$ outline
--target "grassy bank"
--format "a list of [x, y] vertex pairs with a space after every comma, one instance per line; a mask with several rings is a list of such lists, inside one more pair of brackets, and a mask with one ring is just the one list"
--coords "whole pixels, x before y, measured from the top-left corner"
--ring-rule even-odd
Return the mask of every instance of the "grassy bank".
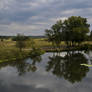
[[21, 60], [27, 58], [29, 54], [29, 52], [27, 51], [20, 52], [19, 50], [15, 48], [16, 49], [8, 49], [4, 48], [6, 49], [0, 49], [0, 62], [13, 61], [17, 60]]
[[[17, 47], [16, 49], [16, 42], [11, 40], [12, 39], [6, 40], [5, 39], [2, 43], [0, 40], [0, 62], [6, 61], [10, 60], [8, 61], [11, 61], [19, 59], [21, 60], [29, 56], [29, 54], [32, 49], [31, 50], [32, 45], [31, 40], [33, 40], [35, 44], [35, 47], [38, 48], [39, 48], [45, 51], [46, 52], [56, 52], [57, 50], [57, 48], [53, 48], [52, 44], [50, 42], [46, 41], [46, 39], [45, 38], [41, 38], [37, 39], [38, 38], [34, 39], [36, 38], [32, 39], [28, 39], [30, 40], [26, 41], [26, 49], [25, 47], [21, 53]], [[87, 50], [92, 49], [92, 42], [85, 41], [87, 42], [83, 42], [80, 46], [81, 47], [72, 47], [66, 48], [66, 45], [64, 41], [63, 43], [62, 41], [61, 46], [59, 50], [60, 51], [66, 51], [81, 50]]]
[[[26, 41], [26, 46], [27, 44], [26, 48], [23, 49], [21, 53], [20, 51], [16, 46], [16, 42], [11, 40], [11, 39], [8, 40], [0, 41], [0, 62], [14, 61], [17, 60], [22, 60], [28, 57], [30, 57], [30, 55], [31, 53], [34, 54], [36, 53], [36, 54], [41, 51], [38, 49], [34, 49], [36, 50], [32, 51], [31, 45], [32, 45], [30, 42], [30, 40]], [[37, 40], [37, 44], [35, 40], [35, 44], [36, 48], [40, 48], [41, 47], [37, 45], [38, 43], [38, 42]], [[34, 52], [35, 53], [33, 53], [31, 52]], [[39, 54], [41, 54], [40, 52]], [[38, 51], [39, 52], [37, 52], [37, 51]]]

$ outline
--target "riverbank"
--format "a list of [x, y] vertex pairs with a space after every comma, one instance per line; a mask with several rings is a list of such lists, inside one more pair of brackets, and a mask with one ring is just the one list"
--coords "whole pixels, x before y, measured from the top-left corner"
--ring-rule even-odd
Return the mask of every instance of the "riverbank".
[[28, 57], [29, 53], [28, 51], [23, 51], [21, 52], [17, 49], [0, 49], [0, 62], [14, 61], [18, 60], [22, 60]]
[[50, 47], [46, 47], [40, 48], [46, 52], [54, 52], [61, 51], [59, 52], [66, 51], [82, 51], [86, 50], [84, 51], [91, 50], [92, 50], [92, 45], [84, 45], [82, 46], [78, 47], [80, 46], [72, 47], [62, 47], [56, 48]]
[[[32, 51], [32, 43], [31, 45], [30, 40], [26, 41], [26, 45], [27, 45], [25, 49], [24, 47], [22, 52], [18, 51], [20, 50], [16, 47], [16, 42], [14, 41], [8, 40], [4, 40], [6, 41], [0, 42], [0, 62], [8, 61], [21, 60], [26, 58], [29, 57], [29, 52], [35, 52], [36, 51]], [[77, 50], [82, 51], [86, 50], [84, 51], [91, 50], [92, 50], [92, 42], [84, 42], [81, 44], [79, 45], [81, 46], [67, 47], [65, 43], [66, 42], [62, 42], [60, 47], [59, 48], [57, 47], [53, 47], [51, 43], [50, 43], [44, 39], [33, 39], [35, 43], [35, 48], [39, 48], [40, 49], [44, 52], [54, 52], [61, 51], [59, 52], [68, 51], [79, 51]], [[39, 49], [36, 53], [37, 55], [39, 51], [40, 53], [40, 50]], [[33, 54], [35, 53], [31, 53]]]

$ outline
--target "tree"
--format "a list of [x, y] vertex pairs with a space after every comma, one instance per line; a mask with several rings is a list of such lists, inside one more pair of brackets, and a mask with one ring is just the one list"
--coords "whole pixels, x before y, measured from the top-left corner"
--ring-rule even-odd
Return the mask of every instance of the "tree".
[[51, 29], [48, 30], [48, 29], [45, 30], [46, 34], [46, 38], [47, 37], [49, 42], [52, 42], [52, 44], [58, 47], [60, 46], [61, 40], [61, 35], [62, 31], [61, 33], [62, 29], [62, 21], [60, 20], [61, 21], [57, 21], [57, 23], [52, 26]]
[[[13, 36], [12, 39], [12, 41], [17, 41], [19, 38], [17, 36]], [[22, 39], [24, 40], [28, 40], [30, 38], [27, 36], [21, 35], [23, 36]], [[18, 34], [16, 35], [20, 35], [22, 34]]]
[[17, 34], [16, 39], [16, 45], [20, 50], [21, 53], [22, 49], [26, 47], [25, 40], [26, 42], [25, 36], [20, 34]]
[[66, 42], [68, 46], [69, 44], [71, 46], [75, 44], [73, 43], [77, 43], [75, 42], [80, 43], [86, 39], [87, 35], [88, 31], [89, 33], [89, 29], [90, 25], [87, 23], [87, 19], [79, 16], [77, 17], [78, 16], [73, 16], [71, 17], [70, 17], [66, 20], [64, 21], [63, 26], [63, 30], [62, 35], [63, 33], [63, 38]]

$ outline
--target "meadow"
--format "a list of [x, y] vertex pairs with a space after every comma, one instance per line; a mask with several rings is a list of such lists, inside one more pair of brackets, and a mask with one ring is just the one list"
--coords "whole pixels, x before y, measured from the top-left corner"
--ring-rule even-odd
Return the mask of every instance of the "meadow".
[[[31, 49], [32, 45], [34, 44], [36, 48], [41, 48], [39, 49], [44, 48], [48, 47], [46, 48], [53, 47], [51, 42], [48, 42], [46, 38], [32, 38], [28, 39], [26, 42], [25, 40], [26, 47], [23, 49], [25, 50], [29, 49], [27, 50]], [[12, 39], [6, 39], [8, 40], [0, 41], [0, 50], [4, 49], [2, 50], [6, 49], [4, 50], [14, 49], [18, 49], [16, 46], [16, 41], [12, 41]], [[92, 45], [92, 41], [84, 41], [86, 42], [83, 42], [79, 45]], [[60, 45], [62, 46], [60, 47], [66, 47], [66, 45], [64, 41], [62, 41]]]
[[[0, 62], [13, 61], [18, 60], [16, 59], [21, 60], [28, 57], [31, 50], [32, 50], [32, 46], [34, 43], [36, 49], [37, 48], [42, 49], [40, 48], [47, 46], [51, 46], [51, 43], [50, 43], [46, 41], [44, 40], [46, 39], [41, 38], [43, 39], [38, 39], [32, 38], [34, 39], [29, 39], [26, 41], [25, 42], [25, 46], [26, 44], [25, 49], [24, 47], [21, 53], [19, 50], [20, 49], [16, 47], [16, 41], [12, 41], [12, 39], [8, 39], [1, 41], [0, 42]], [[40, 53], [40, 52], [38, 49], [39, 53]], [[36, 53], [38, 52], [36, 51], [35, 51]]]

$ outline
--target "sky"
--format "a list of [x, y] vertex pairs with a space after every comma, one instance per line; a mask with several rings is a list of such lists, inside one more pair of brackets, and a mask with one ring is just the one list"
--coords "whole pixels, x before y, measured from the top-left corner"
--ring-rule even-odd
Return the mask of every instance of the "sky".
[[45, 29], [49, 29], [52, 25], [56, 23], [56, 21], [62, 19], [62, 20], [66, 19], [71, 16], [80, 16], [84, 17], [88, 19], [88, 22], [91, 26], [92, 29], [92, 0], [0, 0], [0, 35], [17, 35], [15, 34], [20, 33], [26, 35], [30, 35], [35, 36], [44, 35], [45, 33]]

